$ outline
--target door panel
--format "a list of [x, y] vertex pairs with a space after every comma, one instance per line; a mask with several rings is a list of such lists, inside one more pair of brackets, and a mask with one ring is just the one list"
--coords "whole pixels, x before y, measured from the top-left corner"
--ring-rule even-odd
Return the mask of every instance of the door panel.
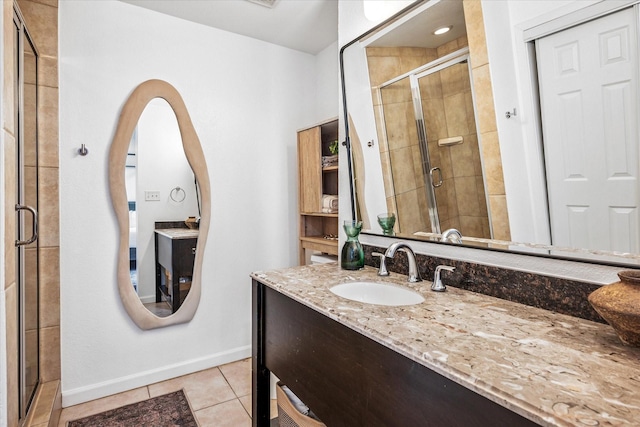
[[552, 238], [552, 244], [560, 246], [635, 252], [640, 250], [640, 237], [638, 233], [638, 171], [639, 163], [638, 112], [638, 53], [636, 14], [634, 9], [630, 8], [539, 39], [536, 43], [543, 123], [544, 145]]

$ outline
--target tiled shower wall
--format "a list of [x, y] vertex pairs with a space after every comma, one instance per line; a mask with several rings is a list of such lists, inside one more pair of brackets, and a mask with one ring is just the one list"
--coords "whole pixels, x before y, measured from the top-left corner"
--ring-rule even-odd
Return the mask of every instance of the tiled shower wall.
[[[422, 108], [425, 113], [429, 154], [431, 165], [441, 169], [443, 184], [435, 189], [435, 194], [441, 230], [456, 228], [465, 236], [490, 238], [489, 222], [475, 118], [468, 63], [459, 63], [423, 77], [419, 80], [422, 97]], [[462, 37], [438, 48], [438, 58], [467, 46], [467, 37]], [[451, 137], [462, 137], [462, 143], [449, 146], [440, 146], [438, 140]]]
[[[18, 3], [39, 54], [38, 125], [39, 174], [40, 258], [40, 374], [43, 384], [60, 380], [60, 310], [59, 293], [60, 287], [59, 262], [58, 124], [58, 0], [19, 0]], [[14, 40], [13, 27], [13, 2], [3, 0], [2, 7], [4, 35], [4, 63], [2, 135], [3, 142], [5, 185], [4, 191], [5, 203], [5, 288], [7, 331], [7, 349], [8, 425], [12, 427], [18, 425], [17, 350], [17, 326], [16, 321], [17, 293], [14, 244], [16, 190], [14, 100], [13, 90], [14, 70], [13, 47]], [[49, 413], [46, 417], [32, 418], [30, 424], [39, 425], [47, 422]]]
[[[465, 143], [452, 147], [430, 148], [430, 157], [442, 168], [445, 185], [440, 188], [448, 194], [437, 194], [442, 229], [453, 228], [464, 229], [463, 234], [479, 237], [489, 237], [487, 214], [491, 218], [494, 239], [510, 240], [510, 234], [496, 122], [481, 6], [480, 0], [465, 0], [464, 10], [468, 35], [433, 49], [405, 48], [367, 48], [371, 85], [375, 86], [403, 73], [468, 45], [470, 50], [472, 73], [476, 97], [477, 117], [490, 213], [486, 209], [484, 194], [475, 123], [469, 126], [469, 100], [455, 94], [456, 76], [465, 65], [461, 65], [441, 75], [441, 92], [447, 92], [447, 105], [444, 99], [427, 101], [423, 109], [436, 119], [426, 122], [428, 137], [464, 136]], [[395, 83], [390, 95], [385, 96], [385, 115], [391, 116], [389, 122], [399, 125], [386, 129], [388, 138], [384, 138], [384, 130], [378, 125], [381, 156], [388, 210], [412, 213], [398, 218], [399, 231], [405, 234], [430, 230], [422, 167], [417, 159], [421, 159], [415, 128], [410, 90], [407, 81]], [[393, 164], [414, 165], [410, 168], [392, 168]], [[373, 103], [378, 116], [378, 100], [374, 93]], [[454, 170], [451, 159], [462, 160]], [[477, 203], [469, 204], [470, 197], [477, 199]], [[442, 104], [436, 109], [437, 100]], [[391, 105], [386, 105], [390, 97]], [[463, 198], [466, 202], [458, 203]]]
[[[380, 155], [382, 166], [388, 212], [402, 212], [398, 219], [395, 229], [404, 233], [430, 230], [431, 225], [427, 214], [428, 210], [419, 143], [414, 117], [412, 97], [408, 77], [382, 89], [381, 93], [385, 114], [386, 130], [381, 127], [382, 121], [379, 109], [380, 101], [374, 91], [372, 95], [376, 118]], [[366, 49], [369, 66], [370, 85], [375, 87], [397, 76], [401, 75], [437, 58], [436, 49], [429, 49], [406, 47], [394, 48], [370, 47]], [[418, 205], [421, 209], [414, 209]]]
[[463, 0], [464, 11], [470, 55], [473, 81], [476, 98], [477, 122], [480, 134], [481, 146], [487, 193], [489, 199], [490, 215], [493, 228], [493, 239], [510, 241], [510, 231], [500, 150], [490, 71], [487, 51], [482, 8], [480, 0]]

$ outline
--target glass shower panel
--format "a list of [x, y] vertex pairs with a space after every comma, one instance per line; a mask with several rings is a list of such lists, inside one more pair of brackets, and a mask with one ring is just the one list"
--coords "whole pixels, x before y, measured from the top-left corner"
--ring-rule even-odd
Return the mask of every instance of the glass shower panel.
[[37, 88], [37, 52], [26, 31], [20, 14], [17, 10], [14, 17], [15, 29], [15, 88], [16, 133], [17, 209], [16, 233], [17, 237], [16, 253], [19, 290], [18, 296], [19, 330], [19, 407], [21, 419], [25, 417], [36, 390], [40, 376], [39, 359], [39, 247], [37, 236], [38, 187]]
[[417, 102], [422, 111], [426, 137], [426, 142], [431, 168], [435, 168], [433, 173], [435, 182], [434, 189], [439, 221], [441, 230], [452, 228], [458, 229], [464, 236], [484, 238], [491, 238], [480, 151], [476, 126], [469, 67], [466, 60], [435, 70], [429, 70], [417, 76], [417, 84], [419, 91]]
[[384, 136], [380, 147], [388, 210], [397, 214], [396, 231], [405, 234], [410, 234], [418, 231], [431, 232], [432, 228], [425, 188], [426, 186], [420, 144], [419, 129], [416, 125], [416, 121], [410, 79], [406, 77], [379, 88], [379, 98], [381, 115], [385, 129]]

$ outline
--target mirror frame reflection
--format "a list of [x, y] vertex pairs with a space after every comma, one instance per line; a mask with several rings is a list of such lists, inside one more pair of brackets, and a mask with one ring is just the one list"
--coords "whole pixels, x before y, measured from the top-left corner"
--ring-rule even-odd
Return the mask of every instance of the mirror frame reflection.
[[[201, 293], [201, 274], [203, 255], [207, 240], [210, 221], [210, 187], [208, 171], [200, 142], [184, 102], [176, 89], [167, 82], [160, 80], [149, 80], [139, 85], [131, 94], [122, 109], [116, 131], [111, 146], [109, 158], [109, 177], [111, 197], [119, 228], [119, 240], [117, 276], [119, 294], [126, 311], [137, 326], [144, 330], [153, 329], [188, 322], [193, 318], [198, 307]], [[131, 282], [129, 244], [129, 206], [126, 189], [125, 174], [129, 145], [139, 119], [147, 105], [155, 98], [162, 98], [167, 102], [175, 114], [180, 132], [183, 148], [188, 162], [195, 176], [201, 199], [201, 212], [191, 288], [179, 309], [167, 317], [159, 317], [148, 310], [140, 300]]]
[[[352, 218], [365, 221], [368, 226], [361, 233], [379, 236], [390, 235], [377, 228], [376, 215], [386, 212], [397, 213], [397, 206], [393, 203], [389, 204], [388, 197], [394, 191], [387, 191], [389, 186], [386, 181], [382, 184], [374, 183], [376, 190], [372, 190], [368, 182], [365, 194], [364, 174], [361, 169], [366, 169], [367, 163], [363, 163], [362, 151], [380, 146], [381, 153], [386, 142], [380, 134], [380, 128], [384, 129], [385, 125], [380, 123], [381, 109], [375, 100], [365, 102], [361, 99], [365, 91], [357, 87], [360, 97], [350, 97], [349, 86], [355, 84], [348, 77], [350, 64], [355, 64], [348, 57], [345, 62], [345, 52], [348, 48], [361, 42], [367, 45], [373, 40], [388, 37], [397, 23], [405, 23], [421, 13], [429, 13], [434, 10], [425, 8], [438, 3], [422, 0], [414, 3], [340, 48], [340, 65], [345, 136], [348, 162], [351, 210]], [[398, 238], [442, 244], [453, 244], [483, 249], [522, 253], [546, 257], [621, 266], [638, 266], [640, 262], [639, 254], [614, 251], [554, 246], [546, 243], [511, 242], [509, 230], [505, 235], [493, 234], [493, 238], [464, 236], [455, 242], [443, 238], [445, 226], [441, 230], [426, 230], [415, 233], [393, 233]], [[371, 126], [364, 120], [367, 128], [362, 136], [358, 134], [349, 110], [349, 101], [356, 111], [371, 102], [374, 110], [370, 114], [375, 117], [375, 126], [379, 129], [367, 129]], [[372, 210], [367, 204], [364, 194], [369, 195], [378, 189], [385, 192], [381, 198], [388, 199], [386, 204], [377, 203]], [[376, 87], [371, 80], [368, 97], [376, 93]], [[391, 168], [382, 164], [382, 173]], [[371, 78], [371, 71], [366, 64], [368, 74], [367, 79]], [[474, 108], [477, 109], [477, 101], [474, 95]], [[367, 54], [357, 54], [366, 60]], [[412, 47], [402, 44], [403, 49]], [[427, 148], [420, 147], [421, 151], [427, 151]], [[486, 193], [487, 200], [491, 194]], [[496, 216], [502, 217], [499, 211]], [[508, 215], [505, 208], [504, 216]], [[477, 140], [481, 139], [480, 132]], [[360, 203], [359, 198], [365, 201]]]

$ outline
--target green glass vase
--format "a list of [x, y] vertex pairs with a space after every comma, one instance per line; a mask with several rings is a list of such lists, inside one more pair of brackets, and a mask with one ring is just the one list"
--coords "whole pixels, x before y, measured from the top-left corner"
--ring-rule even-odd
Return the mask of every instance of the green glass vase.
[[357, 240], [362, 228], [362, 221], [345, 220], [343, 225], [347, 238], [343, 246], [341, 254], [341, 265], [342, 269], [351, 270], [358, 270], [364, 268], [364, 252], [361, 243]]
[[379, 225], [380, 225], [383, 231], [383, 235], [390, 235], [390, 236], [394, 235], [394, 227], [396, 220], [395, 214], [391, 212], [380, 214], [377, 216]]

